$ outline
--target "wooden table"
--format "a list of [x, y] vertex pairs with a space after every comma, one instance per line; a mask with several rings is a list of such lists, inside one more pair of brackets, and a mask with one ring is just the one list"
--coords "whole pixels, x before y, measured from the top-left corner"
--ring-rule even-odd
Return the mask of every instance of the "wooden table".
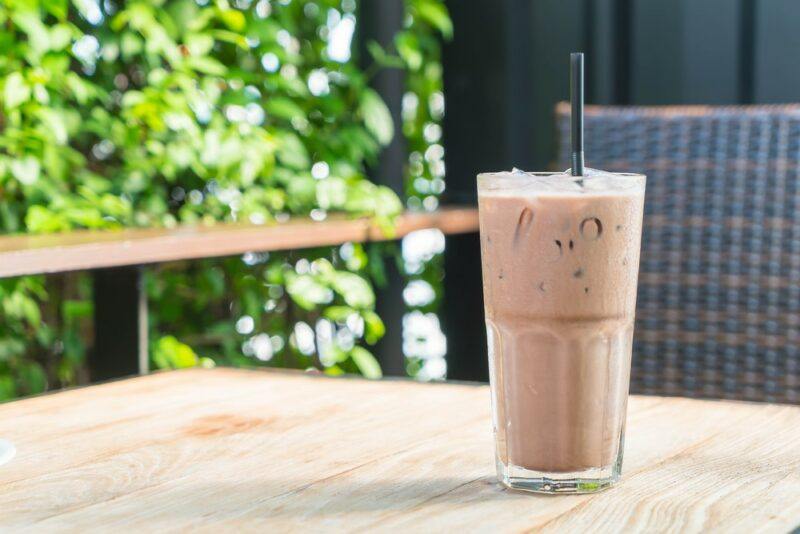
[[578, 496], [541, 496], [505, 491], [495, 481], [487, 386], [455, 384], [424, 385], [403, 380], [373, 382], [357, 379], [332, 379], [295, 373], [217, 369], [162, 373], [0, 405], [0, 434], [17, 443], [18, 456], [0, 469], [0, 532], [29, 525], [38, 531], [64, 530], [147, 531], [183, 530], [314, 531], [320, 530], [449, 531], [653, 531], [784, 532], [800, 525], [800, 407], [645, 397], [631, 398], [623, 482], [603, 493]]

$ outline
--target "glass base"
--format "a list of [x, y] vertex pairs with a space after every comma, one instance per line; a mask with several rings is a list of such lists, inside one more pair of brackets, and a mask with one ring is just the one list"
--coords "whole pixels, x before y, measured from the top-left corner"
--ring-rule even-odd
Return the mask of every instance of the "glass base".
[[14, 445], [10, 442], [6, 440], [0, 439], [0, 466], [10, 461], [14, 456], [16, 452]]
[[530, 470], [511, 464], [507, 466], [498, 459], [496, 463], [498, 478], [503, 485], [510, 489], [522, 491], [551, 494], [579, 494], [594, 493], [608, 488], [619, 480], [621, 469], [621, 454], [619, 459], [615, 464], [605, 467], [572, 472], [546, 472]]

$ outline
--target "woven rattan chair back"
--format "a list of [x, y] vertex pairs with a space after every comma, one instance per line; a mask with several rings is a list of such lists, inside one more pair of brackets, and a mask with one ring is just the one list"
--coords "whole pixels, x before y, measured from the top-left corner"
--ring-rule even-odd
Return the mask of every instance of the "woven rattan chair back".
[[[587, 107], [585, 125], [587, 166], [613, 171], [642, 172], [648, 175], [631, 389], [637, 393], [800, 403], [800, 133], [800, 106]], [[556, 109], [559, 144], [558, 166], [566, 169], [569, 159], [569, 107], [562, 103]]]

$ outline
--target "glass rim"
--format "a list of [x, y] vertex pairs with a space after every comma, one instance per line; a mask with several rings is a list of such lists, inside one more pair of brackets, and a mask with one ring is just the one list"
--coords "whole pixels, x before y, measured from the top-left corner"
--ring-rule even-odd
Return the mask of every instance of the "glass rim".
[[[596, 177], [592, 175], [586, 176], [573, 176], [562, 171], [523, 171], [524, 174], [513, 173], [513, 171], [490, 171], [477, 173], [477, 179], [489, 179], [493, 178], [514, 179], [523, 179], [530, 176], [543, 177], [566, 177], [578, 179], [586, 179]], [[617, 172], [603, 171], [604, 174], [608, 174], [619, 177], [628, 177], [635, 178], [637, 177], [646, 178], [646, 174], [633, 172]]]
[[647, 179], [646, 174], [634, 173], [606, 173], [602, 175], [576, 176], [562, 172], [547, 172], [541, 171], [535, 172], [515, 173], [508, 171], [481, 173], [477, 175], [476, 183], [479, 195], [503, 194], [544, 195], [562, 194], [571, 195], [580, 195], [644, 191]]

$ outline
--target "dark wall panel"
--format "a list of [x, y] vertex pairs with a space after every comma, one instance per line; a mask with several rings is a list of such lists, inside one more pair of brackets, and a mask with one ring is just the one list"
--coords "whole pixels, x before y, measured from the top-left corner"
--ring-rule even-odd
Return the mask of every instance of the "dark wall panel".
[[682, 101], [682, 66], [683, 44], [682, 10], [685, 0], [633, 0], [631, 8], [631, 73], [630, 100], [638, 104], [662, 104]]
[[629, 57], [627, 48], [629, 44], [630, 6], [629, 0], [595, 0], [587, 2], [586, 12], [587, 22], [586, 27], [587, 41], [586, 50], [589, 61], [585, 66], [587, 83], [586, 92], [586, 101], [595, 104], [615, 104], [626, 98], [628, 93], [627, 64]]
[[[585, 51], [587, 38], [586, 34], [587, 4], [582, 0], [540, 0], [532, 3], [532, 19], [531, 28], [532, 42], [530, 53], [532, 57], [533, 81], [533, 91], [530, 97], [533, 102], [533, 115], [531, 119], [535, 125], [532, 163], [527, 170], [544, 170], [552, 164], [554, 153], [555, 130], [554, 125], [554, 106], [557, 101], [569, 99], [569, 52]], [[526, 95], [519, 95], [517, 99], [524, 99]]]
[[740, 67], [742, 51], [740, 40], [742, 36], [742, 11], [737, 0], [683, 0], [683, 30], [682, 34], [684, 41], [683, 58], [682, 103], [693, 104], [736, 104], [740, 97]]
[[505, 46], [508, 56], [505, 75], [505, 100], [513, 103], [513, 107], [507, 108], [508, 118], [507, 138], [508, 144], [502, 168], [508, 169], [513, 166], [521, 168], [532, 168], [536, 166], [536, 161], [531, 149], [539, 127], [533, 119], [535, 98], [519, 98], [519, 95], [532, 95], [536, 89], [535, 80], [536, 67], [534, 63], [535, 56], [530, 53], [535, 32], [530, 31], [532, 11], [535, 3], [525, 0], [509, 0], [509, 8], [504, 12], [505, 25]]
[[754, 68], [753, 89], [755, 102], [764, 103], [783, 103], [800, 101], [800, 0], [757, 0], [754, 12], [755, 17], [754, 52]]
[[448, 3], [455, 30], [453, 40], [445, 45], [443, 50], [444, 78], [444, 89], [446, 96], [446, 110], [443, 136], [447, 174], [446, 201], [459, 203], [475, 202], [477, 198], [475, 179], [476, 173], [491, 169], [502, 169], [508, 162], [508, 111], [517, 104], [508, 100], [506, 80], [508, 60], [506, 53], [505, 2], [498, 3], [493, 0], [471, 0], [467, 2], [457, 0]]
[[647, 105], [712, 103], [725, 104], [738, 102], [740, 94], [741, 24], [742, 11], [739, 0], [634, 0], [631, 9], [631, 86], [630, 103]]

